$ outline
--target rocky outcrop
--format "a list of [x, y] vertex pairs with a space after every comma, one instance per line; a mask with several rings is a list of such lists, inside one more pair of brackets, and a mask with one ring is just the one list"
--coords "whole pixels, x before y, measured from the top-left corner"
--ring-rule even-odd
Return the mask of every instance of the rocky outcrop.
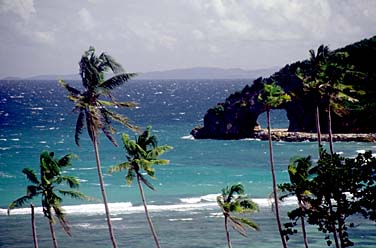
[[[306, 61], [298, 62], [286, 66], [268, 78], [255, 80], [251, 86], [246, 85], [243, 90], [231, 94], [225, 101], [220, 103], [208, 110], [204, 117], [204, 125], [193, 129], [191, 133], [195, 138], [200, 139], [210, 138], [213, 139], [231, 139], [256, 138], [260, 133], [256, 132], [258, 125], [257, 120], [259, 115], [266, 110], [264, 105], [258, 101], [258, 96], [263, 88], [263, 83], [275, 82], [283, 88], [288, 93], [292, 96], [292, 101], [279, 107], [285, 109], [289, 120], [288, 132], [293, 133], [297, 132], [310, 133], [316, 133], [314, 111], [315, 107], [312, 100], [308, 95], [304, 94], [301, 80], [296, 76], [297, 68], [306, 69], [310, 62]], [[351, 84], [355, 89], [367, 93], [360, 98], [358, 103], [349, 107], [347, 112], [340, 115], [332, 113], [332, 129], [334, 133], [376, 133], [376, 112], [376, 106], [375, 102], [376, 96], [376, 36], [348, 46], [338, 50], [347, 52], [350, 55], [344, 63], [352, 64], [356, 70], [366, 76], [360, 79], [349, 78], [347, 84]], [[322, 133], [327, 133], [327, 113], [322, 109], [320, 116]]]
[[[317, 133], [297, 132], [289, 132], [285, 129], [286, 130], [280, 129], [272, 129], [271, 134], [272, 140], [277, 141], [295, 142], [312, 141], [317, 141]], [[361, 133], [357, 134], [351, 133], [344, 133], [340, 134], [333, 134], [333, 141], [352, 142], [352, 141], [357, 142], [376, 142], [376, 134], [371, 134]], [[268, 140], [268, 133], [266, 129], [262, 129], [254, 132], [253, 138], [261, 140]], [[328, 134], [323, 134], [321, 138], [323, 142], [329, 140]]]

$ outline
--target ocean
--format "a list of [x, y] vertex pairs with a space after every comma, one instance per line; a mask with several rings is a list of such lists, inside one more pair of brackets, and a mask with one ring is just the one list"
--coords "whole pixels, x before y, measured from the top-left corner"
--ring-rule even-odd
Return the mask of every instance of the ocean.
[[[116, 109], [120, 113], [129, 117], [132, 122], [142, 128], [151, 125], [160, 145], [167, 144], [175, 148], [162, 156], [171, 162], [166, 166], [156, 166], [156, 179], [152, 181], [157, 191], [145, 190], [149, 207], [162, 247], [226, 247], [224, 221], [216, 202], [216, 197], [226, 185], [240, 182], [244, 185], [247, 193], [260, 206], [260, 211], [248, 216], [260, 225], [260, 232], [248, 230], [248, 238], [231, 231], [232, 247], [281, 247], [269, 196], [272, 191], [267, 141], [247, 139], [241, 140], [194, 140], [189, 133], [195, 126], [202, 125], [205, 112], [235, 91], [240, 91], [251, 80], [174, 80], [156, 81], [133, 80], [114, 91], [117, 100], [139, 102], [135, 109]], [[74, 132], [77, 115], [72, 112], [73, 104], [66, 97], [66, 91], [60, 87], [56, 81], [0, 81], [0, 247], [15, 248], [32, 247], [32, 236], [30, 224], [30, 209], [27, 203], [24, 208], [12, 210], [11, 215], [7, 215], [7, 204], [24, 194], [28, 182], [21, 172], [24, 167], [31, 167], [38, 171], [40, 153], [45, 150], [54, 151], [58, 158], [70, 152], [78, 155], [72, 166], [65, 169], [64, 173], [78, 177], [81, 183], [80, 191], [99, 200], [87, 202], [64, 198], [63, 206], [72, 229], [72, 237], [67, 237], [57, 223], [56, 230], [59, 247], [111, 247], [103, 207], [100, 202], [101, 197], [92, 145], [85, 130], [81, 137], [81, 146], [77, 147], [74, 142]], [[115, 136], [120, 146], [115, 148], [101, 133], [100, 140], [100, 153], [115, 234], [120, 247], [144, 248], [155, 246], [145, 218], [137, 185], [126, 185], [123, 173], [107, 174], [109, 167], [126, 160], [124, 151], [121, 147], [120, 133], [125, 132], [132, 137], [134, 133], [115, 124], [118, 132]], [[291, 157], [312, 155], [317, 160], [317, 144], [313, 142], [290, 143], [284, 142], [274, 142], [274, 151], [278, 183], [288, 182], [287, 166]], [[358, 247], [376, 247], [376, 225], [358, 216], [353, 216], [357, 227], [350, 229], [350, 235]], [[352, 157], [367, 150], [376, 151], [375, 143], [336, 142], [335, 150], [345, 156]], [[39, 207], [36, 216], [39, 247], [52, 247], [47, 220], [43, 216]], [[288, 121], [284, 110], [274, 110], [271, 115], [273, 128], [287, 128]], [[309, 227], [309, 247], [327, 247], [322, 234], [316, 231], [316, 227]], [[296, 206], [294, 198], [282, 203], [283, 222], [288, 211]], [[303, 247], [300, 234], [291, 237], [288, 247]], [[267, 127], [264, 113], [259, 119], [261, 127]], [[33, 203], [40, 206], [40, 199], [36, 198]], [[73, 86], [80, 87], [80, 82], [73, 82]]]

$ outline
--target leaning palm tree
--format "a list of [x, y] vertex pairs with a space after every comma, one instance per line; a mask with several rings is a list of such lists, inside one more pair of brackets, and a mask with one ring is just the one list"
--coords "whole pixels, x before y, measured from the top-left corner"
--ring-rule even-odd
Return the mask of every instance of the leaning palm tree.
[[290, 161], [290, 163], [288, 167], [288, 171], [290, 179], [290, 183], [279, 185], [279, 189], [284, 193], [280, 198], [282, 200], [290, 196], [294, 196], [297, 198], [299, 210], [298, 213], [301, 223], [302, 232], [304, 244], [306, 248], [308, 248], [308, 242], [305, 223], [305, 218], [306, 213], [309, 208], [308, 198], [310, 194], [310, 182], [309, 178], [310, 174], [310, 170], [312, 169], [312, 164], [310, 156], [306, 157], [293, 157]]
[[[85, 195], [76, 190], [68, 190], [55, 188], [60, 184], [65, 183], [72, 189], [77, 189], [79, 185], [79, 181], [76, 177], [68, 176], [62, 174], [62, 168], [70, 165], [70, 160], [76, 156], [70, 154], [66, 155], [59, 159], [55, 159], [53, 152], [43, 151], [40, 156], [40, 179], [38, 179], [36, 172], [30, 168], [24, 168], [22, 172], [24, 173], [27, 178], [32, 184], [27, 186], [27, 194], [17, 199], [10, 204], [8, 208], [8, 215], [11, 209], [23, 206], [28, 201], [37, 196], [41, 196], [42, 202], [43, 214], [49, 221], [49, 225], [54, 247], [57, 248], [57, 242], [53, 225], [55, 222], [54, 214], [59, 221], [64, 231], [70, 236], [70, 227], [66, 221], [64, 212], [61, 206], [62, 198], [57, 194], [77, 199], [88, 199]], [[32, 207], [32, 214], [33, 212], [33, 205]]]
[[128, 134], [122, 134], [122, 139], [127, 155], [127, 161], [110, 168], [110, 173], [117, 172], [123, 170], [127, 170], [127, 173], [125, 177], [126, 181], [130, 186], [136, 177], [138, 185], [147, 220], [151, 230], [156, 246], [160, 248], [159, 240], [148, 211], [144, 190], [142, 185], [145, 184], [149, 189], [155, 190], [154, 186], [147, 180], [143, 174], [143, 170], [149, 177], [154, 178], [155, 172], [153, 165], [163, 165], [168, 164], [169, 160], [159, 159], [158, 157], [173, 147], [167, 145], [159, 146], [157, 144], [157, 140], [156, 136], [151, 134], [151, 127], [149, 127], [134, 141], [129, 139]]
[[[135, 126], [131, 125], [127, 118], [109, 109], [109, 107], [134, 107], [136, 103], [130, 102], [121, 102], [117, 101], [110, 92], [115, 88], [122, 85], [137, 74], [131, 73], [126, 73], [120, 64], [119, 64], [110, 56], [104, 53], [99, 56], [95, 56], [95, 49], [91, 47], [83, 55], [79, 64], [80, 68], [80, 74], [84, 90], [83, 92], [74, 88], [60, 79], [59, 83], [68, 90], [68, 98], [75, 103], [74, 111], [78, 113], [78, 118], [76, 123], [75, 138], [75, 142], [79, 147], [79, 139], [85, 124], [93, 145], [95, 156], [100, 187], [104, 204], [109, 233], [113, 247], [116, 248], [117, 244], [113, 230], [103, 176], [99, 153], [98, 140], [98, 131], [101, 130], [114, 146], [118, 146], [112, 135], [117, 131], [112, 127], [111, 122], [113, 120], [135, 131]], [[115, 74], [107, 79], [105, 78], [111, 70]], [[109, 97], [109, 101], [103, 100], [104, 95]]]
[[272, 143], [271, 129], [270, 118], [270, 112], [272, 108], [278, 107], [282, 104], [291, 100], [291, 97], [287, 94], [284, 91], [280, 86], [274, 83], [270, 84], [266, 83], [265, 82], [263, 90], [258, 97], [258, 100], [264, 104], [266, 108], [267, 116], [267, 123], [269, 142], [270, 162], [273, 186], [274, 206], [278, 228], [283, 246], [284, 248], [288, 247], [287, 246], [286, 240], [283, 233], [282, 225], [280, 219], [278, 198], [276, 178], [274, 164], [273, 148]]
[[243, 184], [238, 183], [230, 186], [228, 186], [222, 189], [222, 194], [217, 197], [217, 202], [222, 211], [225, 219], [225, 229], [228, 248], [232, 247], [228, 228], [229, 224], [228, 222], [230, 221], [233, 228], [241, 234], [241, 235], [246, 236], [246, 232], [245, 225], [255, 230], [259, 229], [257, 224], [250, 220], [246, 218], [241, 218], [233, 215], [232, 213], [248, 213], [258, 211], [258, 207], [245, 193]]

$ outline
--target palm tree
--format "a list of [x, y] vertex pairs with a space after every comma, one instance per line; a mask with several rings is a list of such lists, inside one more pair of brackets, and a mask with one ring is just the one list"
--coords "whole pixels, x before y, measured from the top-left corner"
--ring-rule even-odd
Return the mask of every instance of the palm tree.
[[151, 134], [151, 128], [150, 126], [134, 141], [129, 139], [129, 135], [122, 133], [122, 139], [127, 155], [127, 161], [110, 168], [110, 173], [116, 172], [126, 169], [127, 173], [125, 177], [126, 181], [130, 186], [136, 177], [138, 185], [147, 220], [151, 230], [156, 246], [160, 248], [160, 245], [157, 234], [154, 227], [150, 216], [148, 210], [144, 192], [142, 184], [145, 184], [149, 189], [155, 190], [154, 186], [146, 179], [142, 172], [144, 171], [149, 177], [154, 178], [155, 172], [153, 165], [163, 165], [168, 164], [169, 160], [159, 159], [158, 157], [173, 147], [167, 145], [159, 146], [157, 144], [157, 140], [156, 136]]
[[308, 70], [303, 72], [302, 70], [298, 70], [297, 76], [303, 81], [303, 90], [309, 95], [313, 97], [313, 101], [315, 105], [315, 114], [317, 137], [319, 149], [322, 146], [321, 141], [320, 113], [319, 107], [322, 101], [322, 97], [320, 87], [321, 87], [321, 83], [318, 79], [322, 64], [326, 62], [329, 54], [329, 50], [328, 46], [321, 45], [317, 50], [317, 54], [313, 49], [309, 50], [310, 57], [309, 62], [310, 62], [310, 66]]
[[271, 108], [275, 108], [286, 102], [291, 100], [291, 97], [287, 94], [284, 91], [280, 86], [273, 83], [272, 84], [264, 83], [264, 88], [262, 93], [258, 97], [259, 101], [265, 104], [267, 115], [267, 121], [269, 142], [270, 162], [273, 186], [274, 206], [278, 228], [283, 246], [284, 248], [288, 247], [287, 246], [286, 240], [283, 233], [282, 226], [280, 219], [278, 198], [276, 178], [274, 164], [272, 140], [271, 132], [270, 115]]
[[[119, 64], [110, 56], [104, 53], [97, 57], [94, 48], [90, 47], [84, 54], [79, 62], [81, 79], [84, 88], [83, 92], [74, 88], [60, 79], [59, 83], [68, 90], [68, 98], [75, 103], [74, 111], [78, 113], [78, 118], [76, 123], [75, 138], [75, 142], [79, 147], [79, 137], [86, 123], [87, 130], [93, 144], [100, 187], [104, 204], [106, 216], [110, 237], [114, 248], [116, 248], [117, 244], [113, 230], [104, 182], [99, 154], [98, 139], [98, 130], [102, 130], [106, 137], [116, 146], [118, 145], [112, 135], [116, 130], [112, 127], [111, 122], [113, 120], [135, 131], [135, 126], [131, 125], [127, 118], [109, 109], [108, 107], [134, 107], [136, 103], [128, 102], [119, 102], [112, 96], [111, 91], [115, 88], [123, 84], [136, 75], [133, 73], [126, 73], [120, 64]], [[107, 79], [105, 77], [110, 70], [115, 75]], [[110, 101], [106, 101], [100, 98], [104, 96], [109, 97]]]
[[245, 225], [255, 230], [259, 229], [257, 224], [250, 220], [246, 218], [242, 218], [232, 215], [232, 213], [246, 213], [258, 211], [258, 207], [245, 193], [243, 184], [238, 183], [230, 186], [228, 186], [222, 189], [222, 194], [217, 197], [217, 202], [223, 213], [225, 220], [225, 229], [228, 248], [232, 248], [228, 226], [230, 221], [233, 228], [241, 234], [241, 235], [246, 236], [246, 230], [244, 226]]
[[349, 93], [363, 94], [359, 91], [355, 91], [351, 85], [344, 84], [345, 78], [350, 74], [354, 75], [359, 74], [354, 71], [354, 67], [344, 62], [345, 58], [348, 57], [348, 53], [342, 52], [334, 53], [331, 60], [321, 64], [319, 69], [318, 80], [320, 85], [320, 89], [322, 97], [322, 101], [325, 107], [326, 107], [328, 123], [328, 131], [330, 150], [332, 156], [334, 153], [332, 133], [332, 119], [331, 115], [332, 111], [341, 116], [345, 113], [347, 113], [347, 109], [343, 105], [344, 102], [358, 102], [357, 99], [349, 95]]
[[[88, 197], [76, 190], [71, 190], [59, 189], [55, 188], [60, 184], [65, 183], [72, 189], [77, 189], [79, 185], [79, 182], [77, 178], [72, 176], [62, 175], [62, 168], [70, 165], [70, 160], [76, 156], [70, 154], [66, 155], [59, 159], [55, 159], [53, 152], [43, 151], [40, 156], [40, 178], [39, 180], [34, 170], [30, 168], [24, 168], [22, 172], [24, 173], [27, 178], [32, 184], [27, 186], [27, 191], [26, 195], [19, 198], [12, 202], [8, 207], [8, 215], [11, 209], [23, 206], [28, 201], [37, 196], [41, 196], [42, 202], [43, 214], [49, 221], [49, 225], [54, 247], [57, 248], [57, 243], [55, 233], [53, 226], [55, 219], [55, 214], [66, 234], [71, 235], [69, 226], [65, 219], [65, 215], [61, 206], [62, 198], [57, 193], [63, 196], [67, 196], [78, 199], [85, 199]], [[33, 213], [33, 205], [32, 207], [32, 215]]]
[[306, 157], [295, 157], [291, 159], [288, 167], [288, 171], [291, 183], [286, 183], [279, 186], [279, 189], [286, 193], [279, 198], [282, 200], [287, 197], [292, 196], [296, 196], [297, 198], [299, 208], [299, 212], [302, 230], [303, 240], [306, 248], [308, 248], [308, 242], [305, 225], [305, 218], [304, 220], [306, 210], [309, 208], [308, 199], [310, 192], [310, 180], [309, 182], [310, 169], [312, 168], [312, 164], [310, 156]]

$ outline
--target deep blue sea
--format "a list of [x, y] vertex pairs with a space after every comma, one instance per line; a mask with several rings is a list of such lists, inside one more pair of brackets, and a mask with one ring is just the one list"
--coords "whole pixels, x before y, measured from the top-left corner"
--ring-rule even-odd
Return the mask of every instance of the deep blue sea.
[[[241, 89], [252, 81], [242, 80], [184, 80], [150, 81], [134, 80], [114, 91], [117, 100], [139, 102], [136, 109], [116, 109], [121, 113], [129, 117], [133, 123], [143, 128], [150, 124], [158, 137], [160, 145], [167, 144], [175, 147], [162, 157], [171, 161], [169, 165], [157, 167], [156, 179], [152, 181], [158, 191], [146, 191], [149, 208], [163, 247], [226, 247], [223, 218], [216, 203], [216, 197], [226, 185], [239, 182], [243, 183], [249, 196], [260, 206], [260, 211], [249, 216], [260, 225], [260, 232], [249, 231], [247, 239], [231, 231], [233, 247], [281, 247], [269, 196], [272, 190], [268, 156], [268, 145], [266, 141], [252, 140], [194, 140], [189, 134], [192, 128], [203, 123], [203, 117], [207, 109], [224, 100], [230, 94]], [[74, 142], [74, 132], [77, 115], [72, 112], [73, 104], [66, 97], [66, 92], [54, 81], [0, 81], [0, 248], [15, 248], [32, 247], [32, 237], [30, 225], [30, 210], [27, 205], [23, 208], [14, 210], [7, 216], [7, 206], [13, 200], [25, 194], [28, 182], [21, 172], [24, 167], [31, 167], [38, 171], [40, 153], [44, 150], [54, 151], [57, 157], [70, 153], [78, 155], [79, 159], [73, 161], [73, 166], [66, 169], [64, 173], [78, 177], [81, 183], [80, 190], [87, 195], [101, 199], [92, 146], [86, 132], [81, 135], [81, 146], [77, 147]], [[100, 153], [115, 233], [120, 247], [142, 248], [154, 246], [147, 224], [136, 185], [126, 186], [123, 173], [108, 175], [108, 168], [125, 160], [125, 154], [121, 147], [115, 147], [101, 135]], [[96, 201], [89, 202], [65, 199], [63, 205], [72, 228], [73, 237], [67, 237], [57, 223], [56, 228], [59, 247], [111, 247], [102, 204]], [[274, 142], [274, 149], [278, 184], [288, 181], [287, 166], [290, 158], [296, 155], [317, 157], [317, 144], [313, 142], [292, 143]], [[349, 232], [358, 247], [376, 247], [376, 225], [359, 217], [352, 217], [357, 225]], [[335, 150], [345, 156], [351, 157], [366, 150], [376, 151], [375, 143], [335, 143]], [[37, 228], [40, 247], [52, 247], [47, 222], [38, 207]], [[315, 227], [309, 227], [310, 247], [327, 247], [322, 234], [317, 232]], [[284, 111], [272, 111], [272, 126], [276, 128], [287, 128], [288, 122]], [[294, 235], [289, 242], [289, 247], [303, 247], [300, 235]], [[282, 207], [282, 214], [295, 207], [295, 199], [289, 199]], [[133, 133], [117, 125], [118, 132], [116, 138], [120, 144], [120, 132]], [[259, 117], [260, 126], [265, 127], [265, 114]], [[40, 207], [40, 199], [36, 198], [33, 203]], [[80, 82], [69, 82], [79, 88]]]

